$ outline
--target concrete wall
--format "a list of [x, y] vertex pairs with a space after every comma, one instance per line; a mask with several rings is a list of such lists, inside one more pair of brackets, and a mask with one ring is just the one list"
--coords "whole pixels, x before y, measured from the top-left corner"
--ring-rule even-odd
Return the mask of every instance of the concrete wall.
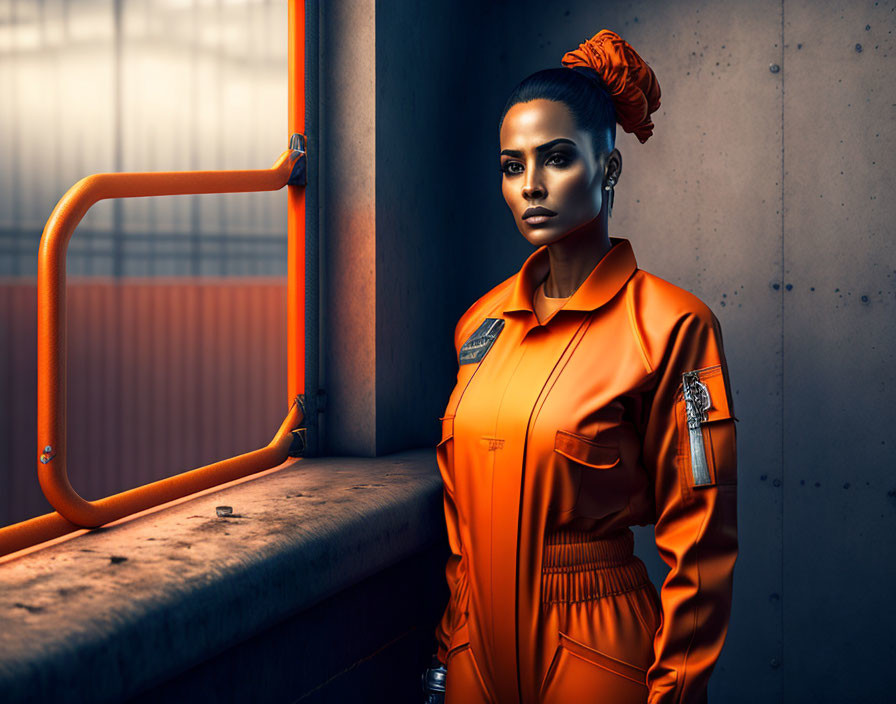
[[518, 77], [503, 45], [492, 37], [509, 4], [484, 5], [468, 0], [452, 3], [425, 3], [361, 0], [324, 3], [321, 18], [321, 245], [324, 252], [322, 305], [321, 372], [327, 395], [322, 444], [327, 454], [372, 456], [437, 443], [438, 421], [454, 382], [453, 327], [464, 310], [498, 280], [513, 273], [528, 250], [504, 211], [497, 165], [497, 120], [507, 94]]
[[514, 230], [508, 233], [503, 201], [499, 202], [500, 176], [497, 169], [497, 121], [515, 70], [500, 58], [505, 46], [493, 39], [493, 27], [503, 14], [501, 4], [377, 2], [376, 84], [377, 226], [376, 270], [377, 274], [377, 358], [384, 361], [377, 369], [377, 448], [380, 453], [437, 442], [438, 422], [454, 382], [456, 367], [453, 335], [455, 322], [471, 303], [517, 267], [528, 246]]
[[321, 335], [321, 382], [327, 393], [321, 444], [327, 454], [375, 456], [376, 331], [375, 300], [377, 278], [374, 268], [376, 240], [375, 219], [376, 158], [375, 145], [375, 29], [374, 0], [358, 0], [350, 2], [324, 3], [320, 20], [320, 173], [321, 319], [325, 321]]
[[[437, 419], [454, 382], [452, 328], [463, 310], [490, 287], [516, 271], [530, 249], [516, 230], [500, 196], [496, 130], [500, 108], [514, 84], [532, 71], [559, 64], [561, 55], [604, 26], [622, 34], [655, 69], [664, 93], [654, 136], [644, 145], [620, 130], [617, 144], [624, 158], [610, 233], [630, 238], [641, 267], [694, 292], [709, 304], [722, 323], [739, 426], [741, 552], [736, 569], [735, 600], [729, 638], [711, 685], [711, 697], [725, 702], [884, 700], [886, 664], [893, 661], [894, 610], [885, 607], [895, 588], [893, 534], [896, 511], [892, 475], [894, 410], [887, 393], [894, 387], [896, 248], [893, 236], [894, 129], [892, 115], [896, 86], [889, 76], [896, 14], [892, 2], [832, 3], [788, 0], [741, 2], [567, 2], [417, 3], [368, 1], [364, 13], [375, 13], [375, 37], [364, 58], [375, 62], [375, 215], [363, 218], [375, 231], [375, 246], [356, 233], [368, 259], [351, 265], [373, 278], [376, 302], [357, 303], [369, 317], [356, 330], [345, 327], [356, 318], [329, 317], [332, 369], [357, 367], [358, 394], [327, 418], [332, 451], [375, 454], [436, 441]], [[666, 573], [646, 530], [638, 533], [638, 548], [658, 586]], [[350, 83], [371, 67], [352, 65], [341, 76]], [[345, 185], [337, 178], [328, 182], [330, 203]], [[356, 296], [353, 289], [330, 287], [330, 298]], [[331, 375], [327, 391], [347, 397], [353, 390], [338, 387]], [[346, 114], [323, 119], [331, 127]], [[371, 342], [361, 354], [350, 345]], [[369, 168], [355, 157], [352, 168]]]
[[896, 56], [896, 9], [893, 2], [818, 3], [801, 0], [784, 4], [782, 219], [781, 363], [782, 483], [783, 606], [782, 627], [785, 699], [884, 701], [888, 666], [896, 660], [894, 594], [896, 590], [896, 495], [893, 391], [896, 387], [896, 310], [896, 248], [893, 193], [896, 182], [895, 84], [892, 65]]

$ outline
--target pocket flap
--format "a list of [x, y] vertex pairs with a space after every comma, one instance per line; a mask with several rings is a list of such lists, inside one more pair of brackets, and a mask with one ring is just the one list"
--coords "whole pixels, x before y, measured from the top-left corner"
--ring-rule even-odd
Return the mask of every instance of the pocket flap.
[[556, 431], [554, 451], [570, 459], [590, 467], [601, 469], [611, 468], [620, 462], [619, 450], [618, 445], [606, 443], [599, 443], [574, 433], [560, 429]]
[[735, 417], [731, 412], [725, 380], [721, 363], [697, 371], [699, 380], [706, 386], [710, 399], [710, 406], [706, 413], [708, 422], [726, 419]]

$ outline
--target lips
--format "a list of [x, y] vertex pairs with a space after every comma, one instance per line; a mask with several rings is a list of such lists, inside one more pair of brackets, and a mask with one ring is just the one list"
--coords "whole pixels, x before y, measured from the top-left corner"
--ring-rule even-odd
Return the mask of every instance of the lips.
[[532, 217], [543, 216], [556, 216], [557, 213], [541, 206], [528, 208], [522, 215], [522, 219], [525, 220]]

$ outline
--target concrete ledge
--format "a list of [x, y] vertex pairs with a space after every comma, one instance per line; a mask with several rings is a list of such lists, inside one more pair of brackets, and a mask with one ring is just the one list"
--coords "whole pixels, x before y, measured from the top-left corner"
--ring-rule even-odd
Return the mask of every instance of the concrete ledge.
[[[421, 551], [443, 537], [441, 482], [432, 448], [374, 458], [312, 458], [287, 461], [279, 471], [112, 527], [98, 530], [0, 566], [0, 700], [7, 703], [28, 701], [117, 702], [148, 690]], [[233, 518], [217, 517], [215, 506], [233, 506]]]

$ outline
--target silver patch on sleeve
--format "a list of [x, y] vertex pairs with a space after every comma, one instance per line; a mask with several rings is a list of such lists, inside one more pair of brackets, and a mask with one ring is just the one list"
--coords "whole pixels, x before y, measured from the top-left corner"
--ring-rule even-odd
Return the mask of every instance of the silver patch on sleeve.
[[707, 420], [707, 411], [711, 406], [711, 400], [707, 387], [699, 378], [699, 371], [691, 371], [683, 373], [683, 394], [686, 406], [686, 413], [689, 435], [690, 455], [694, 486], [712, 484], [707, 464], [702, 429], [702, 423]]
[[480, 362], [502, 330], [504, 325], [504, 320], [500, 318], [486, 318], [477, 329], [467, 340], [459, 350], [459, 361], [460, 365]]

